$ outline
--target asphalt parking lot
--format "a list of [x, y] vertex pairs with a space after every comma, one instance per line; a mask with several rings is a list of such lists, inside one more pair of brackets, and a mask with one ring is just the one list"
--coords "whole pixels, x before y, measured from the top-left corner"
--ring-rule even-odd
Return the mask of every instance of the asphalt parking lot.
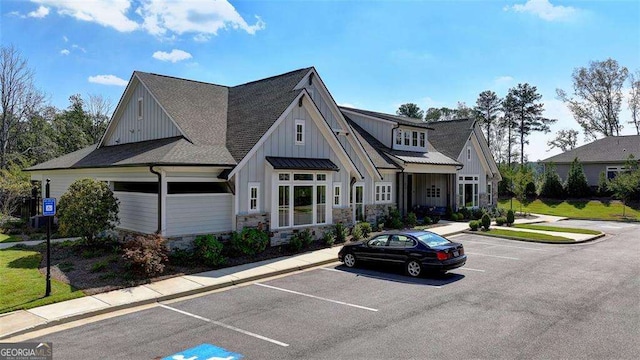
[[202, 344], [211, 344], [242, 355], [249, 359], [316, 359], [497, 358], [636, 358], [640, 348], [640, 225], [596, 222], [567, 221], [558, 224], [603, 230], [611, 235], [588, 244], [560, 245], [519, 242], [465, 234], [450, 238], [465, 245], [468, 261], [465, 266], [439, 278], [410, 279], [395, 269], [380, 270], [369, 267], [352, 270], [336, 264], [188, 299], [164, 303], [153, 308], [83, 325], [29, 341], [53, 341], [55, 359], [146, 359], [163, 358]]

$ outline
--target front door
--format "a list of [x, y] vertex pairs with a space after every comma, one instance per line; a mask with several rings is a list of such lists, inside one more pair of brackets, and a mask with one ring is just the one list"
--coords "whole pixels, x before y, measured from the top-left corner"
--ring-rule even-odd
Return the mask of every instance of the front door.
[[351, 199], [353, 207], [353, 212], [354, 222], [360, 222], [365, 220], [364, 211], [364, 185], [360, 183], [353, 186], [352, 197]]

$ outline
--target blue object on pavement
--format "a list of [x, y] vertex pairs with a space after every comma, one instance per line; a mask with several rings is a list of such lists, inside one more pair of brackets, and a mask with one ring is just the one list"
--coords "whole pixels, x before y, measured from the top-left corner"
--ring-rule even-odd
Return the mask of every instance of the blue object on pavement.
[[231, 352], [225, 349], [209, 344], [202, 344], [198, 346], [188, 349], [167, 357], [163, 358], [163, 360], [233, 360], [242, 359], [243, 355]]

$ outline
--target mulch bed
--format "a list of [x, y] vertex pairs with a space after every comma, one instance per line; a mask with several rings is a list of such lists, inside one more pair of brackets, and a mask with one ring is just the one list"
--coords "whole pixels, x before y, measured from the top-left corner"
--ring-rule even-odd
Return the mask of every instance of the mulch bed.
[[[268, 247], [265, 251], [255, 256], [227, 257], [226, 265], [217, 267], [208, 267], [195, 260], [187, 261], [171, 257], [162, 275], [149, 277], [131, 271], [119, 248], [114, 246], [108, 246], [95, 250], [77, 242], [51, 243], [51, 274], [52, 278], [71, 285], [76, 289], [82, 290], [85, 294], [90, 295], [128, 287], [136, 286], [173, 277], [197, 273], [271, 259], [296, 254], [285, 246]], [[44, 274], [46, 273], [46, 243], [24, 249], [39, 251], [43, 257], [39, 271]], [[312, 251], [329, 247], [315, 240], [305, 251]]]

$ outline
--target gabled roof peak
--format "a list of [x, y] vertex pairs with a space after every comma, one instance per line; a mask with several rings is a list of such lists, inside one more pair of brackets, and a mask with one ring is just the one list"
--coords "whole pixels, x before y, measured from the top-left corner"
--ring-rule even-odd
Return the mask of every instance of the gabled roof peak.
[[248, 85], [265, 81], [268, 81], [276, 78], [290, 75], [294, 74], [298, 72], [305, 72], [305, 73], [315, 68], [313, 67], [308, 67], [304, 68], [301, 68], [284, 73], [256, 80], [251, 81], [233, 86], [234, 87], [238, 87]]
[[202, 84], [216, 86], [228, 88], [228, 86], [213, 83], [209, 82], [202, 81], [178, 77], [162, 74], [160, 74], [136, 70], [135, 69], [134, 74], [140, 74], [156, 76], [171, 79], [185, 81]]

